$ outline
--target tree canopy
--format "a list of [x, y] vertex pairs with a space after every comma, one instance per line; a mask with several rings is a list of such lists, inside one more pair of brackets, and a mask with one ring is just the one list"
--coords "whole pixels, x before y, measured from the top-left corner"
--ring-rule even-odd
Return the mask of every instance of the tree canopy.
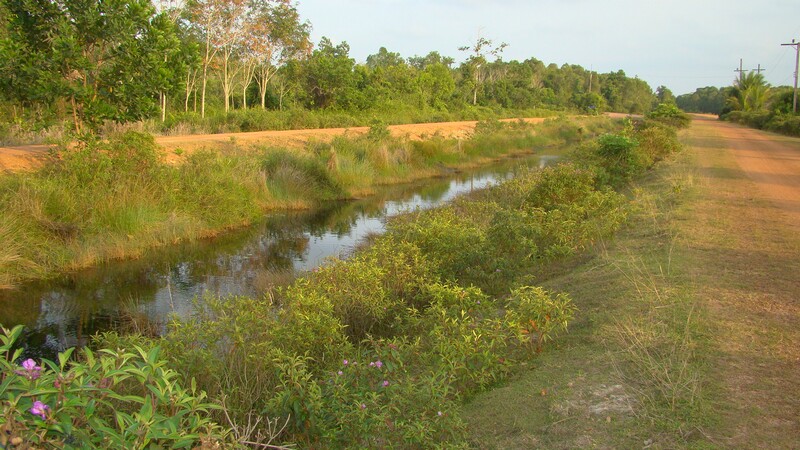
[[[351, 57], [349, 44], [324, 38], [315, 46], [309, 40], [311, 25], [301, 18], [292, 0], [189, 0], [183, 3], [163, 0], [156, 7], [148, 0], [0, 0], [0, 108], [50, 110], [55, 117], [70, 118], [78, 131], [86, 124], [93, 128], [107, 121], [125, 122], [160, 116], [164, 122], [170, 114], [196, 112], [205, 117], [207, 107], [219, 114], [249, 107], [327, 109], [352, 112], [403, 110], [455, 112], [471, 108], [576, 110], [591, 113], [608, 110], [632, 113], [646, 113], [658, 99], [646, 82], [627, 76], [624, 72], [596, 73], [577, 65], [545, 65], [541, 60], [504, 61], [500, 58], [506, 45], [482, 37], [458, 50], [465, 52], [462, 63], [434, 51], [422, 56], [406, 57], [383, 46], [361, 63]], [[660, 100], [673, 96], [663, 85], [656, 94]]]

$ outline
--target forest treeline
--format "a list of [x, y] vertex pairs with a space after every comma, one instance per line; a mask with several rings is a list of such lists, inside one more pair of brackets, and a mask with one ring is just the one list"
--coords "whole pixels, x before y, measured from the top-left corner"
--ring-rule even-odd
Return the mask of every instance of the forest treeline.
[[[504, 45], [482, 38], [457, 50], [462, 62], [434, 51], [424, 56], [405, 57], [382, 47], [362, 63], [351, 57], [349, 44], [322, 38], [315, 46], [310, 39], [311, 24], [300, 16], [296, 2], [289, 0], [191, 0], [187, 2], [136, 0], [0, 0], [0, 123], [0, 138], [54, 126], [77, 131], [100, 129], [104, 123], [122, 123], [149, 120], [163, 131], [181, 122], [198, 123], [213, 117], [229, 117], [234, 110], [283, 110], [343, 113], [351, 118], [312, 124], [350, 126], [353, 118], [375, 118], [387, 122], [477, 119], [537, 110], [644, 113], [664, 97], [672, 94], [662, 86], [655, 93], [645, 81], [629, 77], [622, 71], [599, 74], [577, 65], [548, 65], [539, 60], [502, 61]], [[271, 128], [270, 120], [249, 121], [238, 116], [238, 124], [228, 131]], [[306, 127], [302, 117], [291, 126]]]
[[788, 86], [774, 87], [767, 83], [763, 75], [751, 71], [740, 75], [731, 86], [719, 88], [715, 87], [698, 88], [694, 93], [681, 95], [676, 98], [677, 106], [687, 112], [718, 114], [721, 119], [743, 124], [752, 127], [800, 137], [800, 116], [793, 111], [794, 89]]

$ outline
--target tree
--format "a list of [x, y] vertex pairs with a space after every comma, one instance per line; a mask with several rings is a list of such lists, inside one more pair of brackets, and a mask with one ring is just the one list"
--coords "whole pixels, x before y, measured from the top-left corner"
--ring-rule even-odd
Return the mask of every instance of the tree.
[[657, 87], [656, 92], [656, 96], [659, 104], [664, 103], [675, 103], [676, 99], [671, 90], [666, 87], [662, 85]]
[[303, 62], [302, 69], [304, 80], [310, 96], [312, 106], [319, 108], [342, 107], [353, 106], [353, 93], [349, 92], [355, 89], [355, 83], [356, 79], [354, 73], [355, 61], [349, 57], [350, 46], [345, 42], [335, 45], [327, 37], [323, 37], [318, 46], [309, 58]]
[[446, 105], [455, 90], [455, 82], [449, 68], [444, 63], [436, 63], [428, 64], [420, 74], [417, 83], [420, 90], [422, 101], [429, 106], [440, 110], [444, 110], [448, 107]]
[[147, 0], [2, 0], [8, 14], [6, 36], [0, 40], [0, 53], [4, 62], [0, 67], [0, 85], [5, 95], [24, 104], [40, 103], [49, 104], [61, 99], [69, 102], [76, 131], [80, 132], [85, 124], [95, 127], [104, 120], [125, 121], [139, 119], [155, 112], [158, 95], [170, 88], [170, 59], [178, 44], [172, 23], [167, 16], [156, 13], [152, 4]]
[[266, 107], [265, 102], [268, 85], [279, 69], [290, 60], [309, 53], [312, 46], [309, 38], [310, 32], [310, 25], [306, 22], [301, 22], [296, 6], [287, 0], [272, 1], [268, 0], [253, 0], [251, 7], [253, 11], [250, 28], [251, 32], [245, 43], [245, 51], [255, 64], [255, 75], [258, 86], [262, 109]]
[[463, 66], [463, 70], [466, 80], [470, 80], [468, 84], [472, 91], [472, 104], [477, 106], [477, 98], [478, 92], [487, 76], [488, 72], [486, 67], [488, 62], [487, 57], [491, 56], [495, 59], [499, 59], [501, 54], [508, 44], [504, 43], [494, 46], [492, 41], [481, 37], [473, 45], [459, 47], [460, 51], [468, 52], [470, 55]]
[[741, 75], [736, 81], [733, 94], [739, 109], [746, 111], [756, 111], [765, 109], [769, 94], [770, 87], [763, 77], [760, 73], [749, 72]]
[[441, 64], [449, 69], [455, 62], [454, 58], [450, 57], [444, 57], [434, 50], [424, 57], [416, 56], [408, 58], [408, 64], [413, 67], [419, 70], [423, 70], [430, 65], [437, 64]]
[[696, 89], [694, 93], [681, 95], [676, 98], [676, 103], [679, 108], [688, 112], [703, 113], [720, 114], [730, 94], [731, 87], [721, 89], [713, 86], [709, 86]]

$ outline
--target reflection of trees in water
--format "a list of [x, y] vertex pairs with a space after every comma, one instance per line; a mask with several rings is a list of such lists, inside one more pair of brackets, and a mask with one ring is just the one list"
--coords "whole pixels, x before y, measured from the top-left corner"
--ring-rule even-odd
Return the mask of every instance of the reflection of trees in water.
[[[378, 187], [375, 195], [363, 200], [325, 203], [310, 211], [268, 215], [261, 223], [211, 239], [162, 248], [141, 259], [114, 263], [70, 275], [59, 281], [31, 283], [13, 291], [0, 291], [0, 317], [5, 327], [23, 323], [27, 329], [23, 338], [30, 349], [30, 355], [58, 350], [69, 346], [86, 344], [89, 336], [97, 331], [117, 329], [126, 317], [134, 316], [138, 326], [147, 328], [158, 327], [172, 307], [173, 293], [189, 297], [183, 303], [190, 304], [192, 296], [205, 294], [251, 293], [256, 280], [279, 279], [295, 269], [295, 261], [305, 261], [310, 250], [310, 237], [317, 238], [332, 235], [339, 237], [349, 236], [365, 218], [374, 219], [382, 217], [389, 203], [438, 202], [447, 194], [454, 179], [467, 183], [475, 174], [459, 174], [452, 177], [410, 184]], [[504, 174], [508, 167], [496, 166], [491, 172]], [[479, 171], [478, 176], [490, 171]]]

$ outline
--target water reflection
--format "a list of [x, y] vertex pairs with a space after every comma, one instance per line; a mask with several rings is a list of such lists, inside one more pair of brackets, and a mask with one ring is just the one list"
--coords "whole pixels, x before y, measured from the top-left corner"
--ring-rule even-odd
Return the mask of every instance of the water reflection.
[[73, 346], [84, 346], [95, 332], [121, 328], [129, 316], [135, 316], [151, 330], [160, 331], [170, 314], [189, 315], [194, 300], [205, 295], [258, 295], [265, 275], [312, 270], [330, 256], [348, 256], [367, 235], [384, 232], [386, 218], [408, 211], [433, 207], [474, 189], [480, 189], [508, 178], [522, 165], [537, 167], [552, 161], [550, 157], [532, 158], [510, 161], [476, 171], [416, 184], [388, 187], [369, 199], [349, 202], [330, 202], [311, 211], [268, 215], [260, 224], [205, 241], [159, 249], [146, 257], [131, 261], [117, 262], [66, 276], [56, 281], [30, 283], [12, 291], [0, 291], [0, 321], [6, 328], [20, 323], [27, 327], [21, 341], [27, 357], [54, 357], [57, 352]]

